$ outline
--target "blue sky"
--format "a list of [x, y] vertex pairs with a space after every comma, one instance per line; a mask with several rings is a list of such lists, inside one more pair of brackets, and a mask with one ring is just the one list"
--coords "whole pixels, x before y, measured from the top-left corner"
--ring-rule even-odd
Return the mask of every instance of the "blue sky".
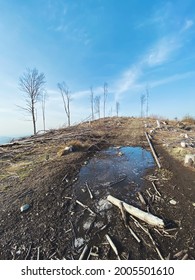
[[[154, 0], [141, 1], [135, 0], [55, 0], [0, 0], [0, 135], [26, 135], [32, 133], [32, 124], [29, 117], [20, 111], [16, 105], [24, 106], [24, 99], [18, 87], [19, 77], [25, 72], [26, 68], [36, 68], [45, 74], [48, 97], [46, 104], [46, 125], [47, 129], [60, 127], [67, 123], [60, 94], [57, 88], [57, 83], [64, 81], [68, 85], [72, 95], [71, 110], [72, 123], [86, 119], [90, 114], [90, 87], [93, 86], [94, 95], [100, 95], [103, 101], [103, 88], [104, 82], [108, 82], [108, 95], [106, 107], [107, 116], [115, 115], [115, 105], [118, 100], [120, 104], [119, 114], [125, 116], [140, 116], [140, 97], [148, 86], [149, 91], [149, 114], [172, 118], [176, 117], [181, 118], [188, 113], [195, 117], [195, 5], [193, 0], [178, 1]], [[38, 104], [38, 117], [37, 126], [38, 130], [43, 129], [40, 104]]]

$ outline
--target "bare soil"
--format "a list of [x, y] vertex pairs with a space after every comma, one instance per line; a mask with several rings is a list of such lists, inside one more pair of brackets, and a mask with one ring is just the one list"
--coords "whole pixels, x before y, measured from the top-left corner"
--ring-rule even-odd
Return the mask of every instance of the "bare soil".
[[[89, 259], [118, 259], [106, 238], [107, 233], [117, 247], [120, 259], [160, 259], [159, 251], [163, 259], [195, 259], [195, 242], [194, 238], [195, 226], [194, 218], [195, 210], [195, 168], [191, 166], [184, 166], [184, 156], [188, 153], [195, 153], [193, 145], [195, 138], [195, 127], [191, 125], [174, 122], [161, 123], [161, 128], [157, 128], [156, 120], [150, 119], [124, 118], [107, 118], [58, 130], [53, 130], [43, 134], [16, 141], [10, 145], [0, 145], [0, 259], [45, 259], [79, 259], [85, 245], [89, 248], [84, 258], [88, 256], [90, 251]], [[146, 130], [151, 134], [153, 144], [162, 166], [160, 170], [157, 166], [148, 171], [144, 178], [142, 195], [147, 202], [147, 206], [142, 205], [136, 195], [136, 206], [161, 218], [165, 221], [166, 226], [164, 230], [158, 229], [139, 221], [149, 232], [153, 239], [153, 243], [147, 234], [138, 226], [128, 214], [126, 220], [142, 242], [138, 243], [124, 224], [120, 211], [116, 206], [109, 207], [100, 212], [98, 205], [99, 201], [106, 198], [96, 194], [92, 200], [85, 188], [85, 196], [75, 185], [81, 168], [101, 150], [113, 146], [140, 146], [149, 150], [149, 146], [144, 133]], [[180, 142], [185, 138], [187, 142], [187, 147], [181, 148]], [[29, 204], [29, 209], [23, 212], [19, 209], [25, 204]], [[124, 194], [117, 198], [129, 203]], [[68, 146], [74, 147], [72, 152], [63, 151]], [[152, 184], [153, 180], [160, 194], [158, 194]], [[78, 200], [88, 207], [84, 208], [78, 204]], [[90, 214], [89, 207], [96, 214]]]

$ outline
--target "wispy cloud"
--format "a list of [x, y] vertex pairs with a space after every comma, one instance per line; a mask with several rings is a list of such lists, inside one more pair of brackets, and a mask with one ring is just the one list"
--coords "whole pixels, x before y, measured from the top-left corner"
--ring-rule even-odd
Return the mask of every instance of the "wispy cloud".
[[194, 21], [190, 19], [187, 19], [184, 24], [183, 29], [182, 27], [181, 32], [187, 31], [188, 30], [194, 25]]
[[154, 44], [155, 45], [151, 47], [147, 53], [143, 62], [145, 61], [148, 66], [151, 67], [155, 66], [160, 65], [163, 63], [164, 63], [169, 60], [174, 52], [181, 47], [181, 43], [176, 39], [178, 38], [170, 37], [171, 38], [164, 37]]

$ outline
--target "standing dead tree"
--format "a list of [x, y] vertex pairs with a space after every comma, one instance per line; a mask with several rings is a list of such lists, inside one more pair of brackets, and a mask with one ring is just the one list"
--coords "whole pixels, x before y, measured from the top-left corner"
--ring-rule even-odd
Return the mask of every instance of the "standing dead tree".
[[99, 120], [100, 118], [100, 98], [102, 97], [98, 96], [95, 96], [94, 101], [94, 106], [95, 112], [98, 116]]
[[146, 116], [148, 119], [149, 111], [149, 88], [150, 87], [146, 86]]
[[46, 124], [45, 119], [45, 106], [47, 95], [46, 91], [44, 90], [42, 94], [42, 111], [43, 125], [43, 129], [45, 133], [46, 129], [46, 125], [45, 122]]
[[141, 118], [145, 117], [144, 116], [144, 111], [143, 107], [145, 103], [146, 99], [145, 95], [143, 94], [142, 94], [140, 99], [141, 103]]
[[92, 120], [94, 120], [94, 95], [92, 85], [90, 88], [90, 93], [91, 91], [90, 96], [91, 108], [92, 116]]
[[105, 81], [103, 88], [104, 92], [104, 96], [103, 94], [104, 98], [103, 100], [104, 112], [104, 117], [105, 119], [106, 111], [106, 102], [108, 91], [108, 85]]
[[24, 74], [19, 78], [19, 89], [27, 95], [26, 100], [25, 98], [26, 106], [24, 107], [18, 106], [22, 109], [26, 111], [31, 114], [32, 118], [34, 135], [35, 133], [36, 135], [36, 109], [35, 105], [40, 99], [42, 95], [44, 89], [45, 81], [45, 75], [42, 73], [39, 74], [38, 70], [36, 68], [32, 69], [28, 68]]
[[68, 87], [65, 82], [62, 82], [57, 84], [63, 100], [64, 108], [67, 118], [68, 122], [68, 126], [70, 126], [70, 103], [72, 99], [71, 100], [71, 95]]
[[118, 118], [119, 112], [120, 104], [117, 100], [116, 105], [116, 114]]

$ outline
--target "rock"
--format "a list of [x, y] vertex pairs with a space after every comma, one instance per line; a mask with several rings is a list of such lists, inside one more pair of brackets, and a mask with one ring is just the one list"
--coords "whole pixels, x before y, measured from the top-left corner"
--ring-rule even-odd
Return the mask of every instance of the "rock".
[[187, 154], [186, 156], [185, 154], [184, 164], [188, 166], [193, 166], [193, 165], [195, 162], [195, 154]]
[[27, 211], [30, 207], [30, 205], [29, 204], [25, 204], [21, 206], [20, 209], [21, 212]]
[[102, 199], [98, 202], [98, 206], [97, 206], [99, 211], [101, 212], [102, 211], [108, 210], [112, 208], [112, 204], [106, 199]]
[[180, 145], [181, 143], [181, 147], [183, 147], [183, 148], [187, 146], [187, 144], [184, 140], [182, 141], [181, 141]]
[[74, 244], [76, 248], [80, 248], [84, 243], [84, 239], [79, 237], [80, 238], [76, 238], [74, 242]]
[[94, 218], [93, 217], [89, 217], [85, 222], [83, 225], [83, 229], [86, 230], [88, 230], [91, 226], [94, 221]]
[[66, 147], [61, 151], [59, 153], [60, 156], [63, 156], [68, 154], [72, 152], [73, 152], [73, 147], [72, 146], [68, 146]]
[[195, 208], [195, 203], [193, 203], [192, 204]]
[[172, 198], [169, 202], [170, 204], [175, 205], [178, 203], [174, 200]]

